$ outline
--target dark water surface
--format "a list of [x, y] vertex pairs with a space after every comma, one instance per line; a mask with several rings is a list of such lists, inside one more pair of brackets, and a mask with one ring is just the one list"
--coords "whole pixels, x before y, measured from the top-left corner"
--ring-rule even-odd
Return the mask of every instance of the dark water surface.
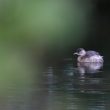
[[50, 65], [44, 73], [43, 87], [41, 91], [43, 93], [39, 93], [39, 100], [41, 97], [41, 99], [37, 107], [41, 110], [109, 110], [110, 98], [109, 100], [110, 94], [109, 95], [110, 89], [110, 84], [109, 65], [107, 65], [103, 66], [103, 64], [95, 63], [90, 63], [74, 64], [72, 60], [73, 59], [65, 59], [63, 62], [58, 65]]
[[[24, 88], [24, 90], [20, 91], [15, 95], [9, 96], [7, 101], [4, 106], [1, 102], [0, 110], [5, 110], [110, 110], [110, 65], [102, 64], [91, 63], [79, 64], [73, 63], [72, 59], [65, 59], [59, 64], [49, 64], [45, 69], [40, 77], [38, 84], [34, 84], [29, 87]], [[12, 94], [14, 90], [15, 89], [12, 89]]]

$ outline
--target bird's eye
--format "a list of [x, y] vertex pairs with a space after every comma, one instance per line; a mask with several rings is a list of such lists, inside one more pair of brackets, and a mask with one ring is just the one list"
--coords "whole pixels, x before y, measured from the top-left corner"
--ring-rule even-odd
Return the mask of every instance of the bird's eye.
[[78, 52], [82, 51], [83, 49], [82, 48], [78, 48], [77, 51]]

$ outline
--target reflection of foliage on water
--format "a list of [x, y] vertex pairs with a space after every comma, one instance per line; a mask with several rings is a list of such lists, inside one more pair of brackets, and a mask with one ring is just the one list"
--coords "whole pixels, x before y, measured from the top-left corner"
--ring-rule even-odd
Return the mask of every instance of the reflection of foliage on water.
[[1, 45], [0, 50], [0, 94], [1, 100], [5, 99], [5, 98], [7, 99], [9, 97], [13, 97], [17, 95], [18, 94], [22, 94], [22, 92], [26, 90], [32, 85], [33, 81], [32, 82], [33, 78], [33, 75], [32, 75], [34, 72], [32, 68], [32, 65], [29, 64], [30, 61], [28, 60], [28, 56], [26, 56], [26, 55], [23, 51], [19, 50], [19, 51], [15, 49], [13, 49], [9, 46], [7, 47], [3, 46], [3, 48]]

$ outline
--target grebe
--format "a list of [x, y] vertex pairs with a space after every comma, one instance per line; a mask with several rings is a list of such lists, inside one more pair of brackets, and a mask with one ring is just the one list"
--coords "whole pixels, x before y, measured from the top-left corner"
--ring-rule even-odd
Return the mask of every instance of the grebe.
[[78, 55], [77, 61], [80, 62], [92, 62], [103, 63], [103, 56], [101, 56], [98, 52], [90, 50], [88, 51], [86, 51], [82, 48], [78, 48], [76, 52], [74, 54]]

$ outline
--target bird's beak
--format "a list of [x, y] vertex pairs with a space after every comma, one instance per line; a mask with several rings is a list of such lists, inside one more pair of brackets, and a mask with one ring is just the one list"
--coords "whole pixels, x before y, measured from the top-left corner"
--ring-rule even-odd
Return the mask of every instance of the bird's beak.
[[79, 54], [76, 52], [72, 54], [77, 55]]

